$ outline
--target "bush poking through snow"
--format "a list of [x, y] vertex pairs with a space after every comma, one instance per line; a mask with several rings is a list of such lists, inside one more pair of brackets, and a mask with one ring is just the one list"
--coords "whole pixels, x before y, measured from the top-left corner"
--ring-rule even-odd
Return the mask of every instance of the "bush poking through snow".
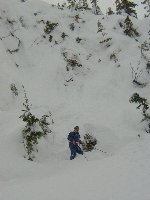
[[149, 106], [147, 101], [148, 100], [142, 97], [140, 97], [138, 93], [134, 93], [130, 99], [130, 101], [129, 99], [130, 103], [138, 103], [139, 105], [138, 104], [137, 109], [140, 109], [142, 106], [142, 114], [144, 118], [143, 117], [142, 122], [145, 121], [149, 122], [148, 123], [148, 130], [146, 127], [146, 132], [149, 133], [150, 133], [150, 113], [148, 112], [149, 108]]
[[92, 151], [97, 143], [97, 139], [90, 134], [85, 134], [84, 139], [82, 143], [82, 147], [83, 151], [87, 152]]
[[110, 47], [111, 45], [110, 40], [111, 42], [112, 38], [107, 38], [99, 42], [101, 44], [106, 44], [106, 47]]
[[73, 58], [65, 60], [67, 61], [67, 65], [66, 68], [68, 72], [70, 67], [71, 67], [72, 71], [75, 67], [81, 67], [82, 66], [78, 61], [76, 58]]
[[58, 27], [58, 23], [53, 23], [49, 21], [48, 22], [47, 20], [46, 25], [44, 30], [45, 34], [49, 34], [54, 30], [57, 25]]
[[61, 36], [63, 39], [63, 40], [67, 37], [69, 36], [63, 32], [61, 35]]
[[70, 30], [74, 31], [75, 27], [74, 23], [72, 23], [69, 25], [70, 29]]
[[140, 97], [138, 93], [134, 93], [130, 99], [130, 103], [139, 103], [138, 107], [137, 108], [137, 109], [141, 109], [139, 108], [142, 107], [143, 114], [144, 113], [148, 110], [146, 109], [150, 109], [149, 108], [148, 104], [147, 99], [146, 99], [142, 97]]
[[126, 14], [134, 17], [137, 18], [137, 14], [135, 9], [134, 9], [137, 5], [137, 4], [128, 0], [115, 0], [116, 8], [116, 13], [118, 14], [122, 14], [126, 13]]
[[120, 27], [123, 28], [123, 32], [128, 36], [131, 37], [135, 37], [136, 36], [137, 37], [141, 35], [137, 32], [137, 31], [133, 26], [133, 24], [130, 18], [129, 17], [128, 15], [124, 21], [119, 23]]
[[82, 67], [82, 64], [80, 64], [79, 60], [77, 55], [73, 55], [70, 57], [67, 52], [63, 52], [62, 54], [64, 58], [64, 59], [67, 63], [66, 69], [68, 72], [71, 68], [73, 70], [77, 67]]
[[97, 25], [98, 29], [97, 33], [102, 32], [104, 29], [105, 31], [104, 27], [100, 21], [98, 19]]
[[53, 36], [51, 35], [49, 35], [49, 42], [52, 42], [53, 38]]
[[115, 14], [111, 7], [108, 7], [107, 15], [108, 13], [108, 15], [112, 15]]
[[79, 43], [83, 40], [81, 38], [77, 37], [76, 40], [77, 43]]
[[150, 42], [145, 41], [141, 44], [140, 49], [141, 47], [141, 57], [147, 60], [148, 60], [146, 54], [145, 56], [145, 52], [146, 52], [150, 51]]
[[74, 20], [78, 23], [79, 23], [79, 20], [83, 18], [80, 18], [79, 14], [78, 14], [74, 16]]
[[110, 60], [113, 60], [115, 63], [118, 62], [118, 59], [115, 52], [113, 52], [110, 56]]
[[97, 15], [102, 15], [102, 12], [99, 6], [98, 5], [98, 1], [96, 0], [91, 0], [92, 8], [94, 14]]
[[24, 129], [22, 131], [23, 137], [23, 141], [26, 153], [27, 153], [28, 160], [33, 161], [35, 157], [34, 153], [39, 151], [38, 150], [37, 147], [38, 141], [41, 137], [45, 137], [47, 134], [52, 132], [49, 127], [50, 123], [46, 120], [51, 116], [45, 115], [43, 115], [40, 120], [34, 115], [31, 112], [31, 106], [29, 106], [29, 102], [25, 91], [25, 101], [23, 104], [23, 105], [25, 108], [26, 109], [22, 110], [24, 112], [20, 117], [26, 124]]
[[10, 86], [10, 88], [12, 92], [15, 96], [18, 96], [18, 91], [15, 84], [13, 82]]

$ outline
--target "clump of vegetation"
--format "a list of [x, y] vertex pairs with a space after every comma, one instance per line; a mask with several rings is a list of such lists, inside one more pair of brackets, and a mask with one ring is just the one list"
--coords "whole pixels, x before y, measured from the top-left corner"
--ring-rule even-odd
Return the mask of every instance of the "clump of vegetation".
[[69, 36], [63, 32], [61, 35], [61, 36], [63, 39], [63, 40], [67, 37]]
[[10, 88], [12, 92], [15, 96], [18, 96], [19, 92], [18, 94], [18, 89], [17, 89], [15, 84], [13, 82], [10, 86]]
[[142, 108], [142, 113], [143, 117], [142, 122], [145, 121], [147, 121], [148, 125], [149, 126], [145, 128], [147, 129], [145, 129], [147, 133], [150, 133], [150, 119], [149, 106], [146, 98], [141, 97], [138, 93], [134, 93], [130, 99], [130, 101], [129, 99], [130, 103], [138, 103], [139, 105], [137, 106], [137, 110], [138, 109]]
[[82, 0], [78, 1], [74, 0], [67, 0], [68, 4], [68, 8], [74, 10], [88, 10], [89, 8], [87, 1], [88, 0]]
[[98, 0], [91, 0], [92, 8], [94, 14], [97, 15], [101, 15], [102, 13], [102, 12], [99, 6], [98, 5]]
[[74, 23], [72, 23], [69, 25], [70, 29], [70, 30], [74, 31], [75, 27]]
[[118, 62], [118, 59], [115, 52], [113, 52], [110, 56], [110, 60], [113, 60], [115, 63]]
[[26, 124], [23, 130], [22, 131], [23, 141], [28, 160], [29, 160], [33, 161], [35, 157], [35, 152], [38, 152], [38, 148], [37, 147], [39, 139], [46, 136], [47, 134], [52, 132], [49, 127], [50, 123], [46, 120], [51, 116], [49, 115], [43, 115], [40, 119], [31, 113], [31, 106], [29, 105], [29, 101], [27, 97], [25, 90], [25, 101], [23, 104], [24, 108], [23, 113], [20, 117]]
[[107, 13], [108, 15], [112, 15], [115, 14], [111, 7], [109, 7]]
[[148, 60], [147, 56], [145, 54], [147, 53], [144, 53], [150, 51], [150, 42], [145, 41], [141, 44], [140, 49], [141, 47], [141, 57], [147, 60]]
[[58, 3], [57, 7], [59, 8], [57, 9], [64, 10], [65, 7], [67, 7], [66, 3], [60, 4]]
[[77, 43], [79, 43], [83, 40], [81, 38], [77, 37], [76, 40]]
[[126, 14], [134, 17], [137, 18], [137, 14], [135, 9], [134, 9], [137, 5], [137, 4], [128, 0], [115, 0], [116, 6], [116, 13], [118, 14], [122, 14], [126, 13]]
[[74, 16], [74, 20], [78, 23], [79, 23], [79, 20], [83, 18], [80, 18], [79, 14], [78, 14]]
[[97, 139], [93, 136], [92, 135], [87, 133], [86, 135], [85, 133], [84, 140], [82, 142], [82, 147], [83, 151], [87, 152], [92, 151], [97, 143]]
[[64, 59], [67, 63], [66, 69], [68, 72], [71, 68], [73, 70], [77, 67], [81, 67], [82, 65], [79, 61], [78, 56], [76, 55], [69, 56], [67, 52], [63, 52], [62, 54], [64, 58]]
[[107, 38], [99, 42], [101, 44], [106, 44], [106, 48], [107, 47], [111, 46], [110, 41], [113, 39], [111, 38]]
[[123, 32], [126, 33], [124, 34], [130, 37], [137, 37], [141, 35], [137, 32], [137, 31], [133, 26], [133, 24], [130, 18], [129, 17], [128, 15], [125, 20], [123, 22], [119, 22], [120, 27], [123, 28]]
[[148, 0], [144, 0], [141, 2], [144, 6], [145, 11], [146, 9], [147, 14], [145, 14], [145, 17], [149, 17], [150, 15], [150, 1]]
[[44, 30], [45, 34], [50, 34], [55, 28], [56, 27], [58, 26], [58, 23], [55, 23], [48, 21], [47, 20], [46, 25]]
[[51, 35], [49, 35], [49, 42], [52, 42], [53, 38], [53, 36]]
[[72, 70], [76, 67], [81, 67], [82, 65], [78, 62], [76, 58], [70, 58], [72, 59], [67, 59], [67, 65], [66, 68], [68, 72], [71, 66]]
[[102, 32], [104, 29], [105, 31], [104, 27], [100, 21], [98, 20], [97, 24], [98, 28], [98, 29], [97, 33]]

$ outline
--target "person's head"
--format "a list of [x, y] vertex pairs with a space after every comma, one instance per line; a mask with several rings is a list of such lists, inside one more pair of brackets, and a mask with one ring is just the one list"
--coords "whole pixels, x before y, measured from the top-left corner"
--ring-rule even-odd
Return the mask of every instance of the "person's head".
[[79, 132], [79, 126], [75, 126], [74, 129], [75, 132]]

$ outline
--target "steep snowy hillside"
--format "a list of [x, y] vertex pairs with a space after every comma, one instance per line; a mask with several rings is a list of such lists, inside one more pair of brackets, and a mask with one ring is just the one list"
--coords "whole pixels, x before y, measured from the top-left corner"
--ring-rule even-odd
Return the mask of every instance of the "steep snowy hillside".
[[[150, 91], [149, 73], [146, 67], [150, 56], [149, 51], [141, 51], [141, 45], [148, 40], [149, 18], [139, 20], [131, 17], [134, 28], [138, 31], [140, 36], [128, 37], [123, 31], [122, 24], [126, 17], [117, 15], [95, 15], [90, 11], [71, 11], [66, 8], [56, 7], [37, 0], [22, 2], [18, 0], [0, 0], [0, 102], [0, 200], [36, 199], [40, 200], [55, 199], [78, 200], [82, 199], [123, 200], [150, 200], [149, 190], [150, 178], [150, 158], [150, 135], [145, 132], [146, 122], [141, 123], [142, 117], [142, 110], [136, 110], [137, 104], [132, 104], [128, 101], [135, 92], [149, 101], [150, 97]], [[25, 125], [19, 117], [22, 113], [23, 105], [25, 101], [25, 91], [29, 102], [32, 106], [31, 111], [40, 118], [43, 114], [50, 114], [50, 128], [52, 132], [45, 138], [40, 140], [38, 146], [35, 162], [27, 161], [22, 136], [22, 130]], [[98, 141], [95, 149], [89, 153], [85, 153], [86, 157], [80, 155], [73, 161], [69, 161], [70, 153], [68, 146], [67, 135], [76, 125], [80, 125], [80, 132], [82, 140], [86, 133], [92, 134]]]

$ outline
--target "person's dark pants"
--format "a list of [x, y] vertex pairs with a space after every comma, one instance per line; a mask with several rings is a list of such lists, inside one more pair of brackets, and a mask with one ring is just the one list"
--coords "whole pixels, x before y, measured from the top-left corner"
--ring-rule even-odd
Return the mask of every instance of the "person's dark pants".
[[83, 152], [80, 147], [76, 144], [75, 145], [70, 142], [69, 145], [69, 147], [71, 151], [70, 161], [71, 160], [75, 158], [77, 153], [80, 154], [84, 155], [83, 154]]

